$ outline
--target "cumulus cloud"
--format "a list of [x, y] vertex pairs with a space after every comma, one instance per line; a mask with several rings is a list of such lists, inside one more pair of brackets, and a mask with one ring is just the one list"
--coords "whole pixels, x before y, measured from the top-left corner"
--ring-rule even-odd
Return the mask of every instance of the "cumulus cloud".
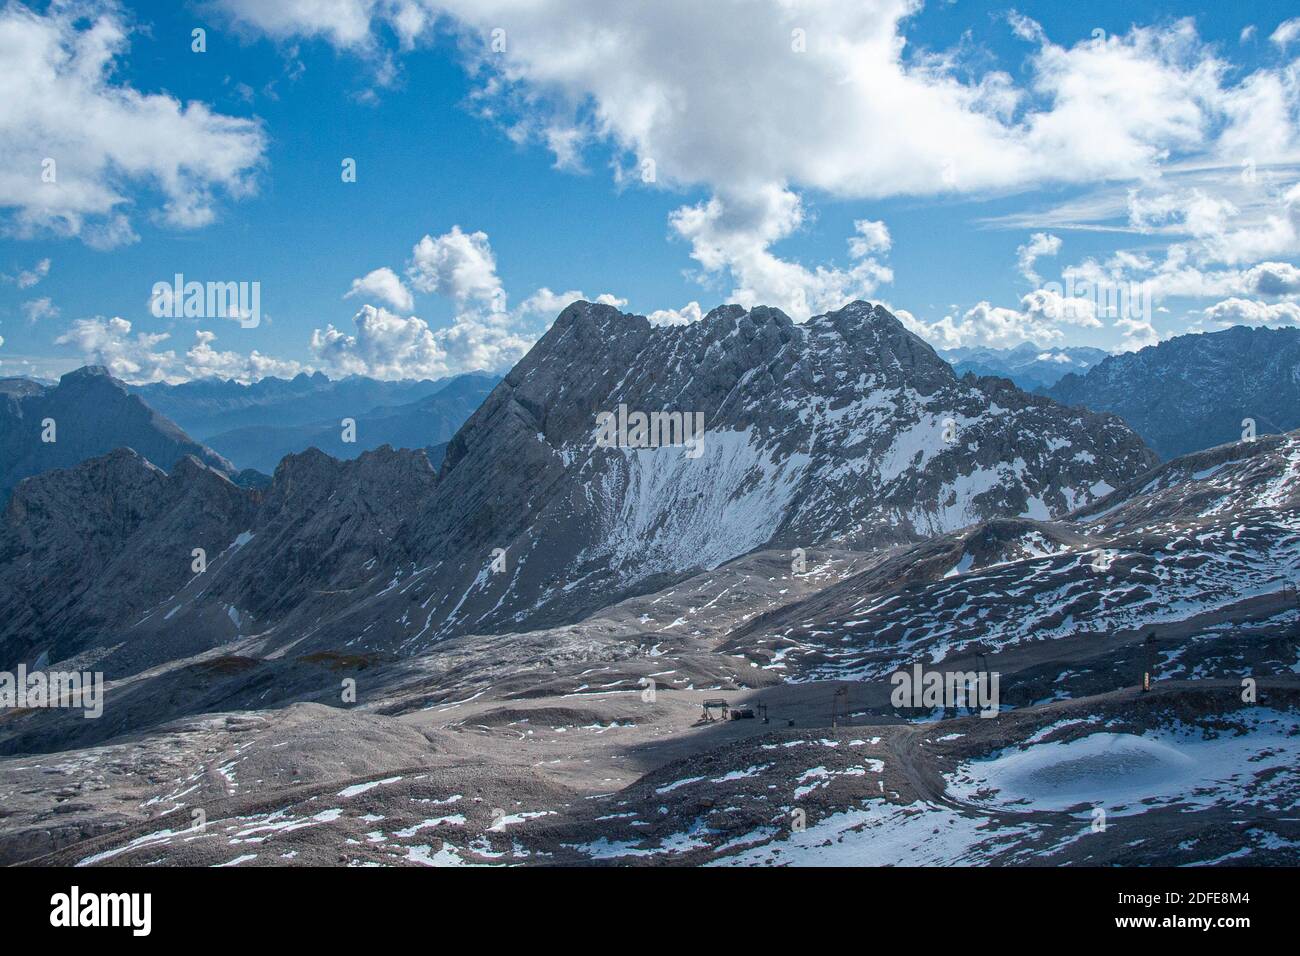
[[908, 328], [941, 349], [976, 346], [1008, 349], [1028, 342], [1043, 348], [1063, 343], [1065, 338], [1064, 326], [1096, 329], [1102, 327], [1094, 299], [1077, 296], [1065, 296], [1051, 289], [1038, 289], [1022, 297], [1018, 309], [996, 306], [982, 300], [958, 318], [951, 314], [929, 324], [901, 310], [895, 312]]
[[407, 276], [418, 291], [435, 293], [451, 299], [459, 307], [476, 306], [498, 314], [505, 312], [506, 294], [497, 272], [496, 260], [485, 232], [464, 233], [457, 224], [448, 233], [435, 237], [426, 234], [413, 248]]
[[855, 220], [854, 225], [856, 235], [849, 238], [849, 248], [850, 256], [855, 259], [862, 259], [874, 253], [888, 252], [892, 245], [892, 238], [885, 223], [881, 221], [864, 220]]
[[[458, 224], [439, 236], [427, 234], [414, 245], [404, 271], [413, 289], [440, 296], [449, 302], [453, 312], [450, 326], [435, 328], [416, 315], [401, 316], [367, 303], [354, 317], [354, 332], [330, 326], [313, 331], [310, 350], [328, 368], [340, 374], [363, 374], [385, 379], [439, 377], [474, 370], [500, 371], [518, 362], [540, 335], [536, 320], [550, 321], [572, 301], [590, 299], [580, 289], [557, 293], [544, 286], [510, 309], [489, 237], [482, 231], [465, 232]], [[365, 296], [386, 302], [401, 312], [412, 312], [414, 298], [393, 269], [382, 267], [355, 281], [347, 296]], [[627, 301], [605, 292], [592, 300], [622, 308]]]
[[893, 272], [868, 253], [889, 246], [889, 234], [883, 223], [860, 221], [848, 243], [852, 263], [847, 269], [822, 264], [812, 268], [776, 256], [769, 247], [799, 229], [806, 217], [800, 197], [788, 189], [773, 187], [726, 198], [717, 196], [694, 206], [682, 206], [671, 215], [670, 224], [677, 235], [691, 243], [691, 256], [700, 264], [705, 279], [728, 274], [734, 283], [728, 299], [748, 308], [758, 305], [777, 306], [797, 321], [839, 307], [852, 300], [869, 298], [882, 283], [892, 282]]
[[45, 232], [80, 237], [92, 247], [106, 249], [137, 240], [126, 211], [141, 194], [159, 194], [162, 203], [150, 213], [169, 226], [188, 230], [212, 222], [219, 193], [238, 198], [253, 191], [253, 175], [262, 160], [266, 139], [257, 121], [217, 114], [202, 102], [183, 103], [168, 94], [146, 94], [113, 77], [128, 44], [128, 26], [114, 6], [54, 2], [43, 15], [13, 1], [0, 8], [0, 47], [4, 52], [5, 69], [0, 98], [0, 208], [9, 211], [9, 232], [23, 237]]
[[1040, 322], [1034, 322], [1024, 311], [994, 306], [987, 301], [981, 301], [968, 310], [959, 321], [948, 315], [936, 323], [919, 325], [918, 333], [945, 349], [965, 346], [982, 345], [997, 348], [1009, 348], [1027, 342], [1043, 347], [1063, 341], [1064, 335], [1060, 330]]
[[403, 318], [378, 307], [366, 305], [354, 317], [356, 332], [353, 336], [330, 325], [324, 330], [314, 330], [311, 340], [312, 353], [332, 369], [342, 374], [371, 375], [378, 378], [437, 377], [447, 374], [446, 352], [439, 347], [427, 323], [415, 316]]
[[1160, 340], [1160, 336], [1151, 323], [1139, 318], [1121, 317], [1113, 324], [1123, 332], [1119, 351], [1136, 351], [1149, 346], [1157, 344]]
[[1097, 304], [1094, 299], [1077, 295], [1066, 296], [1052, 289], [1038, 289], [1024, 296], [1021, 301], [1021, 310], [1030, 324], [1035, 326], [1059, 323], [1086, 328], [1100, 328], [1103, 324], [1097, 316]]
[[1278, 296], [1300, 293], [1300, 270], [1294, 264], [1283, 262], [1261, 262], [1247, 270], [1243, 277], [1243, 284], [1247, 291], [1269, 296]]
[[[508, 300], [486, 232], [465, 232], [456, 224], [449, 232], [436, 236], [427, 234], [414, 245], [405, 272], [415, 290], [440, 296], [449, 301], [454, 314], [450, 326], [435, 329], [418, 316], [399, 317], [385, 309], [366, 304], [354, 317], [355, 332], [349, 333], [331, 326], [314, 331], [310, 344], [311, 352], [328, 367], [342, 374], [363, 374], [384, 379], [440, 377], [472, 370], [499, 370], [515, 364], [537, 338], [517, 327], [530, 310], [551, 306], [556, 298], [548, 289], [540, 290], [512, 315], [507, 309]], [[391, 269], [378, 270], [397, 278]]]
[[[1212, 134], [1209, 121], [1232, 88], [1227, 67], [1200, 39], [1191, 18], [1061, 47], [1034, 21], [1013, 14], [1011, 28], [1033, 47], [1023, 87], [1009, 74], [980, 65], [977, 51], [956, 49], [908, 55], [907, 28], [919, 5], [912, 0], [795, 4], [778, 0], [751, 3], [740, 20], [723, 4], [663, 4], [647, 19], [639, 7], [586, 0], [417, 0], [339, 2], [326, 13], [308, 0], [266, 6], [249, 0], [220, 0], [234, 17], [275, 37], [320, 36], [343, 48], [375, 55], [385, 29], [394, 30], [405, 45], [430, 36], [434, 12], [450, 13], [479, 86], [477, 102], [518, 137], [562, 147], [570, 157], [579, 144], [606, 141], [627, 156], [619, 174], [652, 160], [660, 184], [701, 184], [743, 192], [765, 186], [809, 187], [858, 198], [1021, 187], [1048, 181], [1082, 182], [1143, 176], [1175, 150], [1200, 148]], [[504, 50], [490, 46], [495, 28], [506, 29]]]
[[343, 298], [362, 297], [377, 299], [391, 306], [398, 311], [409, 313], [415, 308], [412, 294], [392, 268], [382, 267], [371, 271], [363, 277], [353, 280], [350, 289]]
[[[610, 150], [616, 181], [635, 188], [704, 188], [706, 197], [671, 214], [672, 233], [686, 241], [704, 282], [731, 281], [734, 301], [777, 305], [797, 318], [870, 294], [892, 275], [875, 257], [890, 248], [884, 225], [860, 219], [846, 266], [801, 264], [775, 255], [773, 246], [807, 225], [804, 197], [811, 190], [840, 200], [1017, 191], [1052, 183], [1087, 184], [1098, 194], [1118, 183], [1155, 184], [1174, 164], [1227, 167], [1295, 158], [1300, 84], [1285, 68], [1232, 69], [1186, 18], [1061, 46], [1038, 23], [1013, 13], [1009, 28], [1028, 45], [1026, 63], [1014, 74], [991, 68], [975, 46], [912, 51], [907, 34], [919, 5], [913, 0], [829, 0], [815, 4], [754, 0], [740, 19], [729, 4], [662, 3], [649, 18], [639, 6], [581, 0], [342, 0], [323, 11], [314, 0], [268, 5], [246, 0], [218, 0], [236, 21], [277, 38], [318, 37], [360, 56], [380, 61], [402, 49], [432, 40], [438, 13], [457, 34], [474, 86], [469, 102], [517, 142], [535, 142], [553, 151], [559, 168], [584, 168], [584, 153], [596, 146]], [[1253, 206], [1216, 207], [1188, 201], [1179, 228], [1201, 230], [1206, 253], [1239, 264], [1286, 246], [1287, 219], [1253, 221]], [[483, 258], [470, 234], [428, 252], [433, 261], [410, 278], [440, 288], [449, 281], [438, 254], [462, 261], [471, 275]], [[1123, 212], [1123, 196], [1108, 207]]]
[[262, 354], [255, 349], [246, 355], [235, 351], [219, 351], [211, 346], [217, 337], [213, 332], [205, 330], [195, 330], [195, 343], [185, 354], [185, 371], [192, 377], [215, 377], [249, 383], [271, 376], [289, 378], [307, 369], [297, 361], [276, 359]]
[[313, 354], [336, 373], [366, 375], [382, 379], [435, 378], [477, 369], [493, 370], [512, 365], [531, 347], [533, 339], [500, 327], [466, 317], [457, 319], [450, 327], [434, 330], [418, 316], [400, 317], [382, 308], [366, 305], [354, 317], [355, 331], [352, 335], [331, 325], [313, 333], [310, 345]]
[[170, 338], [168, 333], [132, 333], [132, 323], [120, 317], [107, 318], [76, 319], [66, 331], [55, 340], [56, 344], [73, 345], [82, 355], [87, 363], [105, 366], [115, 377], [134, 383], [178, 380], [175, 352], [171, 351], [155, 351], [156, 347]]
[[271, 375], [288, 377], [311, 369], [293, 360], [279, 360], [253, 350], [246, 355], [233, 351], [218, 351], [211, 346], [217, 336], [210, 331], [196, 329], [194, 345], [180, 358], [173, 350], [160, 348], [170, 337], [169, 333], [133, 332], [132, 323], [120, 317], [77, 319], [54, 342], [76, 348], [85, 363], [105, 366], [115, 376], [131, 384], [158, 382], [178, 383], [196, 378], [213, 377], [227, 378], [249, 383]]
[[1203, 314], [1206, 319], [1221, 326], [1229, 326], [1238, 324], [1257, 325], [1300, 324], [1300, 303], [1289, 301], [1270, 303], [1233, 297], [1217, 303], [1205, 309]]
[[579, 290], [571, 290], [561, 293], [556, 293], [546, 287], [542, 287], [521, 302], [516, 314], [520, 316], [538, 316], [551, 320], [572, 302], [581, 300], [590, 301], [622, 308], [627, 305], [627, 300], [608, 293], [603, 293], [592, 299]]
[[705, 314], [698, 301], [692, 301], [680, 309], [663, 309], [654, 311], [647, 316], [650, 323], [656, 326], [675, 326], [688, 325], [700, 321]]
[[376, 81], [387, 86], [395, 78], [396, 68], [389, 53], [381, 48], [372, 26], [382, 21], [395, 37], [401, 50], [409, 50], [433, 26], [439, 4], [433, 0], [251, 0], [222, 0], [211, 8], [216, 12], [224, 10], [235, 24], [257, 30], [277, 40], [289, 40], [299, 37], [323, 39], [338, 48], [363, 54], [371, 59]]

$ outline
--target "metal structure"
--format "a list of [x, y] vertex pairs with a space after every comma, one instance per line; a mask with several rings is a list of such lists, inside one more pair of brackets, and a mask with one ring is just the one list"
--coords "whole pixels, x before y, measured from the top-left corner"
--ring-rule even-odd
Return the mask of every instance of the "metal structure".
[[[711, 722], [717, 719], [727, 720], [729, 713], [728, 703], [725, 699], [717, 698], [705, 699], [702, 704], [702, 712], [701, 719], [705, 721]], [[712, 713], [713, 708], [720, 710], [719, 718], [715, 718]]]

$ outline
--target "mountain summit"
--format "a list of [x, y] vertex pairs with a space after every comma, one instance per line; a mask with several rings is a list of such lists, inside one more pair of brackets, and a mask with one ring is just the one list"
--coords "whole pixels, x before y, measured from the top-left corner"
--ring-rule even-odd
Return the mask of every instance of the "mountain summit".
[[65, 468], [121, 447], [130, 447], [156, 466], [169, 470], [179, 459], [190, 455], [225, 475], [234, 472], [231, 463], [210, 449], [194, 441], [172, 421], [154, 411], [102, 366], [86, 366], [63, 375], [57, 386], [7, 390], [0, 393], [0, 500], [21, 479], [55, 468]]
[[[958, 378], [942, 359], [884, 308], [858, 301], [798, 325], [777, 309], [722, 306], [692, 326], [659, 327], [606, 305], [580, 302], [571, 304], [451, 441], [442, 470], [438, 502], [420, 521], [419, 540], [447, 542], [453, 553], [484, 561], [493, 547], [508, 550], [512, 572], [468, 580], [456, 622], [477, 628], [499, 620], [510, 607], [518, 621], [551, 606], [572, 607], [587, 587], [623, 591], [654, 575], [713, 566], [761, 546], [805, 547], [832, 539], [863, 546], [918, 539], [996, 516], [1055, 517], [1081, 507], [1149, 467], [1155, 457], [1117, 417], [1068, 409], [995, 378]], [[598, 415], [631, 412], [698, 415], [706, 427], [701, 447], [597, 447]]]

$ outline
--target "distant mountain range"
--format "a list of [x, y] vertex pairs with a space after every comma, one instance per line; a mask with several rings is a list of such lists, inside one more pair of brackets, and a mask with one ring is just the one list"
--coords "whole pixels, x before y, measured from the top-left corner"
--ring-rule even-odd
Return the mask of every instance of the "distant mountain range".
[[57, 386], [49, 387], [27, 379], [0, 379], [0, 500], [22, 479], [53, 469], [66, 468], [124, 446], [134, 448], [143, 459], [167, 471], [180, 459], [190, 455], [212, 470], [231, 477], [237, 473], [234, 464], [193, 439], [168, 418], [154, 410], [101, 367], [88, 366], [63, 375]]
[[940, 356], [950, 363], [959, 376], [970, 372], [978, 376], [994, 376], [1008, 378], [1027, 391], [1033, 391], [1053, 384], [1069, 373], [1082, 374], [1107, 357], [1109, 353], [1101, 349], [1086, 347], [1043, 348], [1028, 342], [1011, 349], [997, 349], [985, 347], [968, 347], [940, 351]]
[[[384, 445], [425, 450], [434, 464], [440, 463], [448, 440], [491, 391], [499, 377], [476, 372], [438, 381], [387, 382], [357, 377], [333, 382], [321, 375], [301, 375], [292, 380], [268, 378], [248, 387], [232, 381], [200, 380], [179, 385], [128, 386], [100, 367], [88, 366], [65, 375], [56, 386], [21, 377], [0, 380], [0, 499], [21, 479], [55, 468], [64, 468], [120, 448], [132, 448], [148, 463], [166, 471], [187, 455], [244, 486], [263, 487], [284, 456], [316, 447], [344, 460]], [[187, 428], [152, 406], [156, 403], [208, 433], [224, 419], [254, 423], [212, 434], [204, 443], [192, 438]], [[390, 405], [367, 403], [414, 396], [413, 400]], [[345, 442], [342, 419], [355, 421]], [[340, 417], [320, 419], [322, 412]]]
[[151, 406], [200, 440], [247, 426], [288, 427], [340, 420], [344, 417], [357, 417], [379, 407], [410, 404], [447, 386], [447, 380], [417, 380], [385, 381], [356, 375], [334, 381], [320, 373], [300, 374], [289, 380], [270, 376], [248, 385], [230, 380], [206, 378], [180, 384], [154, 383], [130, 388]]
[[1164, 459], [1243, 439], [1243, 420], [1253, 419], [1257, 434], [1280, 433], [1300, 427], [1300, 330], [1235, 327], [1218, 332], [1180, 336], [1136, 352], [1110, 356], [1083, 375], [1067, 375], [1042, 393], [1063, 404], [1118, 414]]
[[[353, 459], [363, 452], [385, 445], [401, 448], [431, 448], [445, 444], [488, 395], [499, 379], [484, 373], [471, 373], [436, 383], [436, 389], [414, 401], [394, 406], [381, 406], [332, 419], [296, 425], [255, 424], [209, 435], [206, 440], [209, 445], [242, 467], [271, 474], [284, 456], [314, 447], [340, 459]], [[344, 416], [355, 420], [354, 441], [344, 442], [341, 423]], [[298, 412], [294, 402], [284, 402], [278, 407]]]

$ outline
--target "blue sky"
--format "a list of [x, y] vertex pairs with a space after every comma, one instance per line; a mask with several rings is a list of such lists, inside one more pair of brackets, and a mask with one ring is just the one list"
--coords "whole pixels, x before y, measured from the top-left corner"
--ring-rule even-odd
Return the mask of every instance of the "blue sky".
[[[779, 305], [798, 319], [857, 297], [883, 301], [937, 347], [1089, 344], [1118, 350], [1235, 323], [1291, 325], [1298, 323], [1300, 27], [1293, 4], [946, 3], [726, 0], [706, 5], [671, 0], [629, 11], [587, 1], [339, 0], [324, 18], [308, 0], [215, 0], [202, 3], [7, 3], [0, 14], [0, 56], [9, 88], [0, 107], [0, 374], [54, 374], [93, 360], [134, 381], [216, 374], [246, 379], [307, 368], [399, 378], [511, 365], [553, 318], [567, 293], [600, 296], [663, 322], [687, 321], [725, 301]], [[150, 311], [150, 289], [180, 272], [189, 280], [260, 282], [261, 321], [250, 329], [220, 317], [165, 318]], [[1051, 298], [1067, 281], [1149, 292], [1151, 305], [1113, 314]], [[343, 158], [356, 159], [356, 182], [340, 180]], [[56, 159], [57, 182], [41, 181], [44, 159]], [[191, 51], [193, 28], [205, 29], [206, 51]]]

